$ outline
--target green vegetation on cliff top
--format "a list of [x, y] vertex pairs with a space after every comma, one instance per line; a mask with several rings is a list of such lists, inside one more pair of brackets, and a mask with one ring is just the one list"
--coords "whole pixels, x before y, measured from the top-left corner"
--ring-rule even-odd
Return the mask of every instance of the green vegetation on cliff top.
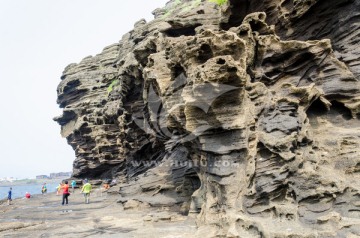
[[[172, 14], [173, 14], [177, 6], [181, 5], [182, 9], [181, 12], [183, 13], [191, 10], [195, 8], [201, 4], [202, 0], [194, 0], [190, 2], [192, 3], [185, 2], [187, 3], [180, 1], [182, 0], [175, 0], [169, 8], [165, 9], [165, 14], [161, 17], [166, 18]], [[206, 1], [211, 2], [221, 6], [227, 3], [229, 1], [227, 0], [208, 0]]]
[[218, 4], [220, 6], [225, 4], [229, 1], [227, 0], [209, 0], [207, 1], [212, 2]]

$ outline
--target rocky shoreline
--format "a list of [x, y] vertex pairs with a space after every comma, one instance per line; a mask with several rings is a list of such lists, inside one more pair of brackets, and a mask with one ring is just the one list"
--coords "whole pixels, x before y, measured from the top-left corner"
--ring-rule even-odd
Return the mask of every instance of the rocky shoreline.
[[65, 206], [61, 206], [61, 196], [58, 196], [54, 193], [43, 195], [36, 195], [29, 199], [15, 199], [12, 205], [0, 204], [0, 237], [89, 237], [119, 237], [123, 238], [138, 237], [165, 237], [193, 237], [192, 234], [196, 232], [195, 222], [192, 217], [186, 217], [174, 212], [169, 211], [165, 209], [140, 206], [136, 201], [129, 201], [126, 203], [117, 202], [118, 197], [96, 191], [92, 195], [90, 204], [84, 204], [83, 196], [77, 191], [69, 197], [69, 205]]

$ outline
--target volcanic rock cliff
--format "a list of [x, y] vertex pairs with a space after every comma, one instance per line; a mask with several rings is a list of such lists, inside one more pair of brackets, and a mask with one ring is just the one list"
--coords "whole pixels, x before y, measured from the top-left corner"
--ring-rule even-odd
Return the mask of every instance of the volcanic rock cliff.
[[134, 29], [123, 37], [120, 42], [105, 48], [103, 52], [93, 57], [86, 57], [79, 63], [70, 65], [64, 70], [58, 90], [58, 102], [64, 113], [55, 119], [61, 126], [61, 132], [75, 151], [74, 176], [98, 179], [117, 178], [120, 183], [116, 188], [123, 203], [136, 203], [140, 206], [167, 206], [184, 213], [197, 213], [198, 234], [207, 237], [360, 237], [360, 22], [360, 0], [234, 0], [213, 2], [194, 0], [173, 0], [164, 7], [154, 11], [155, 19], [147, 24], [144, 19], [136, 23]]

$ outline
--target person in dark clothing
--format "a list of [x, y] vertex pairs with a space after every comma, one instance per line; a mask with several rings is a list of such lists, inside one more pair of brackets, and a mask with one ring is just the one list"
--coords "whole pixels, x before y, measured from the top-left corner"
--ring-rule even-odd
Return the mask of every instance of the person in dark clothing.
[[8, 205], [11, 205], [12, 197], [12, 189], [11, 186], [8, 192], [8, 200], [7, 198], [8, 202]]
[[68, 197], [70, 196], [69, 189], [68, 181], [65, 181], [64, 185], [62, 186], [63, 194], [62, 201], [62, 205], [67, 204], [68, 204]]

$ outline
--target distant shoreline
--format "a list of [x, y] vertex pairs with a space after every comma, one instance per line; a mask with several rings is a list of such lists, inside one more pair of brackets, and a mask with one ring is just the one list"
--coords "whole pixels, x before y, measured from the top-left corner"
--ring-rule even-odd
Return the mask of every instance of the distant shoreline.
[[18, 186], [25, 185], [39, 185], [45, 183], [50, 183], [61, 182], [62, 180], [69, 179], [67, 178], [57, 178], [55, 179], [30, 179], [16, 180], [12, 182], [6, 181], [1, 181], [0, 183], [0, 187]]

